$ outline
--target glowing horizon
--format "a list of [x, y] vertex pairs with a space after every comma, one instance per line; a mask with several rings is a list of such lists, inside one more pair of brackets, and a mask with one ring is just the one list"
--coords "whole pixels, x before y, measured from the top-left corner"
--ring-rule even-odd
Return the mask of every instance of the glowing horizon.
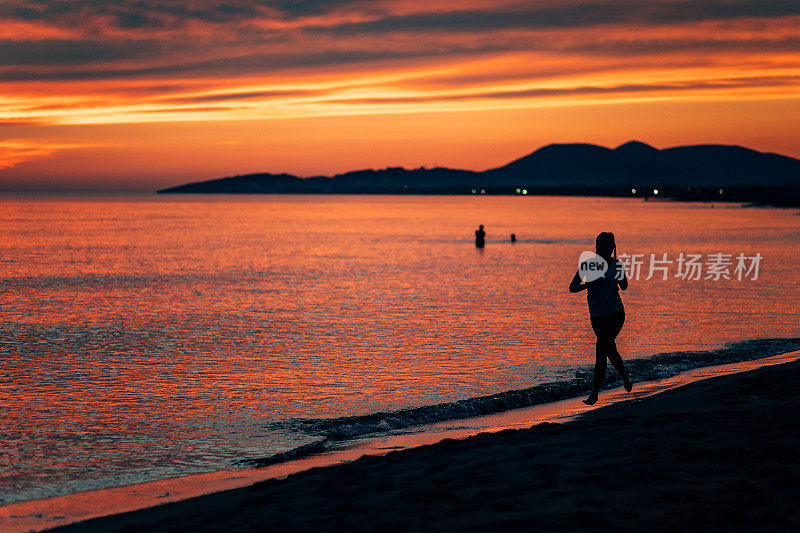
[[156, 1], [101, 3], [85, 0], [66, 3], [10, 0], [0, 7], [0, 188], [142, 190], [243, 172], [289, 172], [300, 175], [328, 174], [367, 167], [439, 165], [478, 170], [498, 166], [551, 142], [591, 142], [612, 147], [634, 138], [659, 147], [706, 142], [736, 144], [800, 157], [796, 124], [800, 116], [800, 1], [787, 1], [581, 0], [528, 2], [461, 0], [447, 2], [393, 1], [270, 2], [260, 5], [240, 0], [223, 3], [204, 0], [187, 5]]

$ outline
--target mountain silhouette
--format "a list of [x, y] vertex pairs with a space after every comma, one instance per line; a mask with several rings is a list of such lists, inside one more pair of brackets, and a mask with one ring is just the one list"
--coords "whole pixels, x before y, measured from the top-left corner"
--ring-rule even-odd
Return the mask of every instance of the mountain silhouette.
[[614, 149], [614, 151], [623, 154], [627, 154], [631, 156], [650, 157], [659, 152], [659, 150], [647, 144], [640, 141], [633, 140], [623, 144]]
[[714, 145], [698, 145], [677, 147], [660, 150], [639, 141], [631, 141], [613, 149], [590, 144], [557, 144], [549, 145], [499, 168], [486, 171], [496, 180], [518, 180], [524, 176], [526, 184], [545, 185], [620, 185], [661, 186], [666, 185], [705, 186], [780, 185], [800, 185], [800, 160], [771, 153], [764, 153], [738, 146]]
[[670, 194], [680, 196], [692, 191], [703, 196], [727, 188], [745, 195], [747, 191], [786, 190], [795, 199], [800, 182], [800, 160], [778, 154], [761, 152], [740, 146], [708, 144], [672, 147], [660, 150], [640, 141], [630, 141], [612, 149], [592, 144], [550, 144], [503, 166], [483, 171], [422, 167], [410, 170], [400, 167], [351, 171], [330, 177], [322, 176], [303, 178], [288, 174], [258, 173], [184, 184], [158, 191], [158, 193], [258, 193], [281, 194], [461, 194], [509, 194], [524, 189], [534, 194], [598, 194], [617, 195], [634, 190], [649, 190], [659, 188]]

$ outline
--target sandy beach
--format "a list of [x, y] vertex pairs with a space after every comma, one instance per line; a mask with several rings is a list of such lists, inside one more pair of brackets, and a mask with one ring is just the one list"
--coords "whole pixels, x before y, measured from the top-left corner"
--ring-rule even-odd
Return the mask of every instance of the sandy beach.
[[600, 408], [566, 424], [544, 424], [523, 430], [510, 430], [370, 457], [339, 466], [314, 469], [276, 480], [149, 509], [82, 522], [59, 529], [63, 531], [129, 531], [142, 529], [168, 531], [222, 530], [229, 531], [270, 530], [495, 530], [500, 529], [665, 531], [680, 528], [692, 530], [788, 530], [799, 520], [800, 474], [800, 399], [795, 391], [800, 379], [800, 361], [700, 381], [647, 398]]

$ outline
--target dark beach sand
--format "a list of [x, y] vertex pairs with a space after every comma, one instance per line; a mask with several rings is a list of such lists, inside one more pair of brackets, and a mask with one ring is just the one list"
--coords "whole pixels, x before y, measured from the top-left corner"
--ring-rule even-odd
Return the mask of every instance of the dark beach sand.
[[638, 531], [794, 531], [800, 518], [800, 361], [701, 381], [656, 395], [591, 411], [575, 422], [488, 434], [358, 460], [348, 464], [312, 470], [248, 487], [67, 526], [63, 531], [258, 531], [425, 530]]

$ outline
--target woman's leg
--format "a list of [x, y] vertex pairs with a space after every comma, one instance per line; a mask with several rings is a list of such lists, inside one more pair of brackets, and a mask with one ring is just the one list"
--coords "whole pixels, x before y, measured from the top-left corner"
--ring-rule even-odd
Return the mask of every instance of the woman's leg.
[[632, 389], [632, 384], [624, 367], [623, 361], [616, 347], [615, 339], [621, 330], [625, 319], [624, 311], [620, 311], [609, 316], [608, 328], [606, 332], [607, 346], [604, 351], [612, 365], [622, 378], [626, 391], [630, 392]]
[[622, 328], [625, 318], [624, 311], [620, 311], [611, 315], [603, 317], [590, 317], [593, 329], [597, 337], [596, 348], [596, 360], [592, 390], [588, 398], [583, 402], [590, 405], [595, 403], [602, 385], [607, 367], [606, 358], [611, 362], [617, 372], [621, 375], [626, 391], [631, 392], [632, 384], [629, 379], [621, 357], [616, 347], [615, 340]]
[[607, 365], [606, 361], [607, 351], [607, 347], [604, 341], [598, 338], [596, 345], [596, 362], [594, 371], [594, 375], [592, 393], [595, 397], [599, 393], [606, 373]]
[[597, 337], [596, 346], [596, 359], [591, 393], [584, 403], [591, 405], [596, 403], [605, 375], [607, 367], [606, 361], [608, 350], [608, 346], [606, 317], [590, 317], [590, 321], [593, 329]]

